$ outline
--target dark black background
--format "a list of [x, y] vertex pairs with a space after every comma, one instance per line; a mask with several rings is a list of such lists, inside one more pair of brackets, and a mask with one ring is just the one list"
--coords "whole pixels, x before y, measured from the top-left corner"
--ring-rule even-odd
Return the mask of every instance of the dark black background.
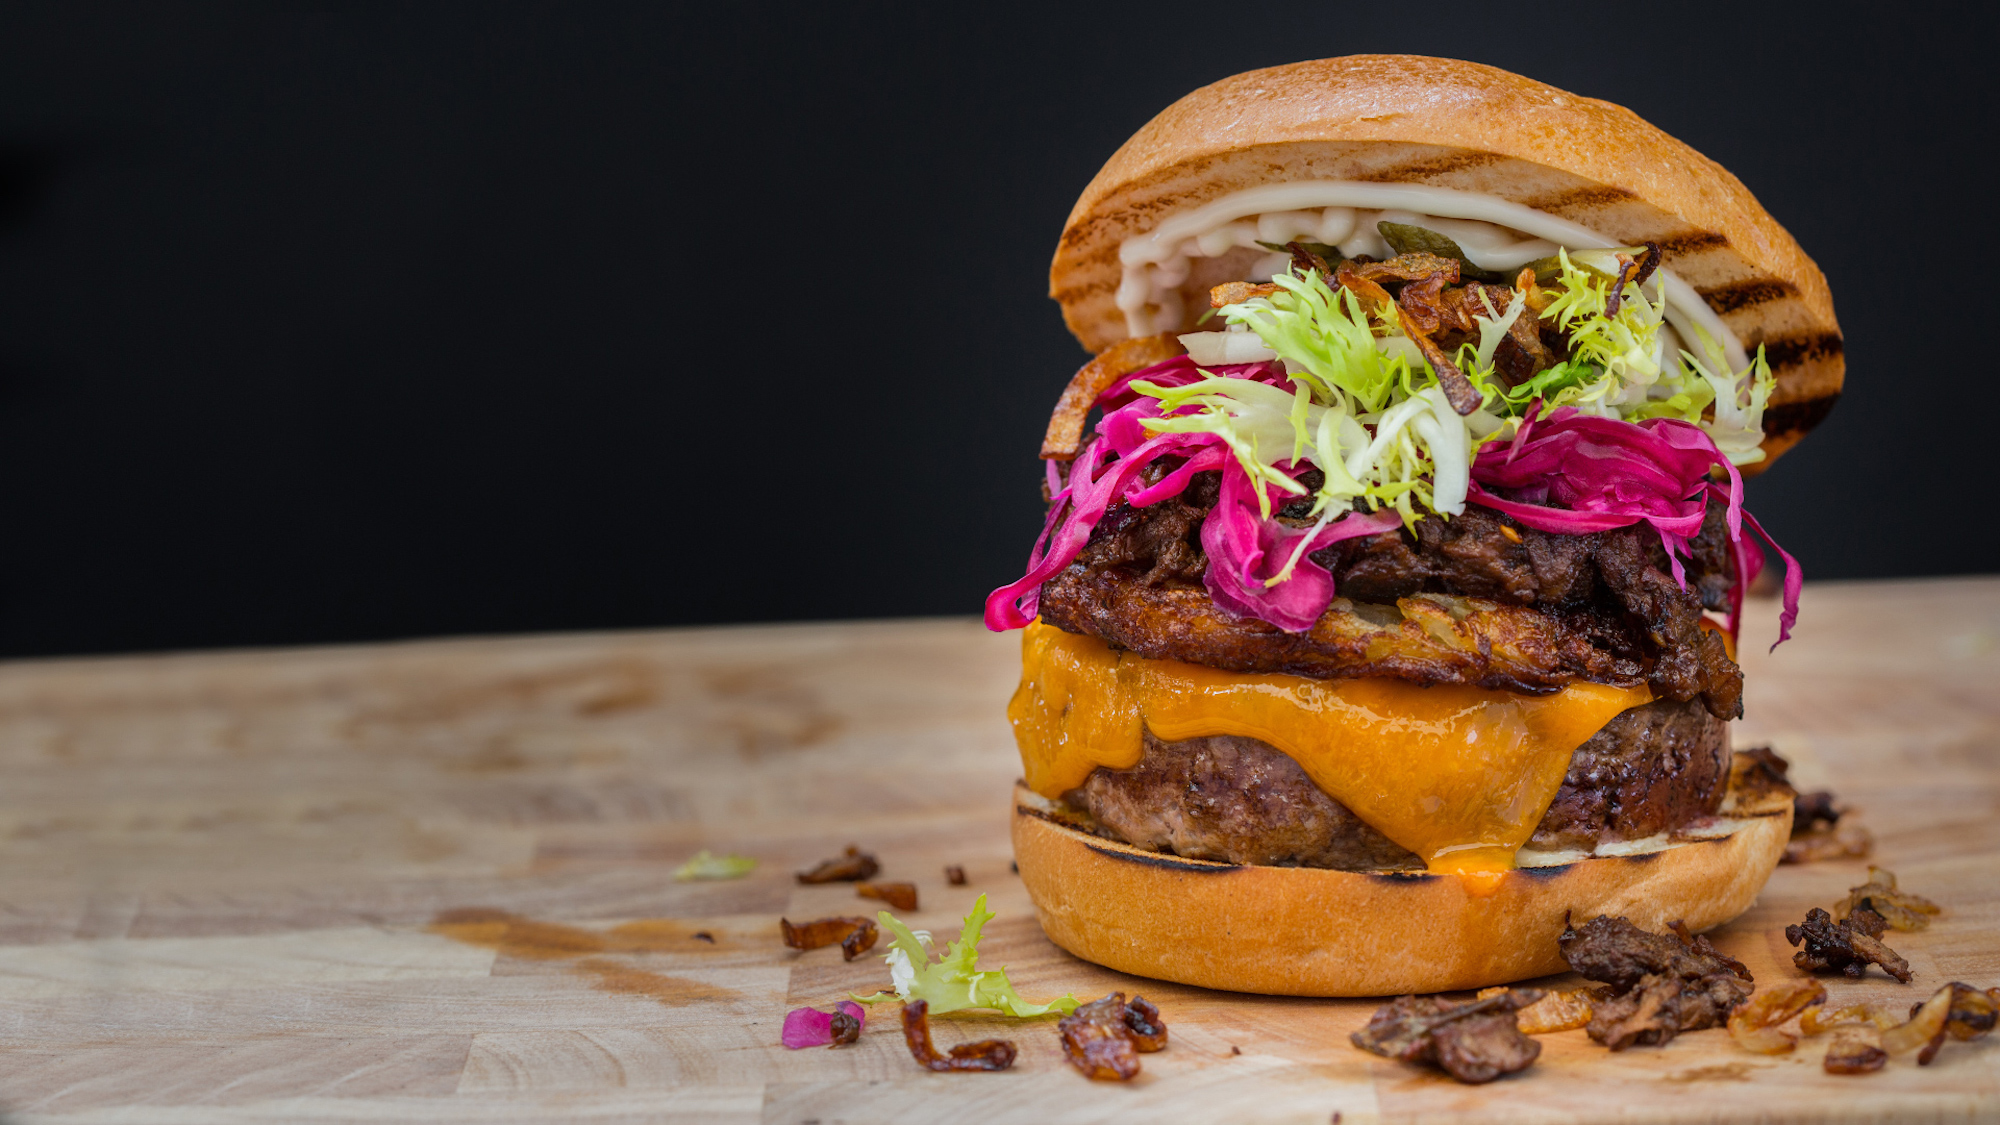
[[478, 5], [108, 6], [68, 4], [0, 9], [0, 654], [43, 654], [713, 622], [976, 612], [986, 590], [1015, 576], [1038, 520], [1035, 447], [1049, 404], [1082, 356], [1046, 295], [1046, 265], [1069, 205], [1105, 157], [1152, 114], [1195, 87], [1248, 68], [1351, 52], [1413, 52], [1474, 58], [1628, 106], [1736, 171], [1828, 271], [1848, 342], [1850, 391], [1822, 430], [1751, 490], [1752, 506], [1818, 579], [1990, 571], [2000, 559], [1993, 523], [1959, 518], [1991, 505], [1994, 220], [1991, 32], [1962, 9], [1658, 5], [1257, 5], [871, 6]]

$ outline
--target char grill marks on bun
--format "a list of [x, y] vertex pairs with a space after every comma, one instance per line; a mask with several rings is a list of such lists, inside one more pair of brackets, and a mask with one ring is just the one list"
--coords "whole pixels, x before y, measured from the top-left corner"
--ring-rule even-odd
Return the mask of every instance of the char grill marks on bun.
[[[1357, 56], [1254, 71], [1192, 93], [1141, 129], [1088, 185], [1064, 228], [1051, 271], [1051, 294], [1091, 358], [1055, 406], [1042, 447], [1049, 515], [1021, 576], [988, 597], [988, 626], [1025, 629], [1022, 682], [1009, 708], [1024, 766], [1015, 824], [1017, 859], [1046, 931], [1068, 950], [1117, 968], [1217, 987], [1327, 995], [1484, 986], [1548, 971], [1564, 911], [1615, 900], [1641, 878], [1667, 895], [1658, 917], [1723, 922], [1745, 906], [1775, 865], [1789, 798], [1731, 765], [1725, 724], [1742, 712], [1742, 674], [1734, 655], [1747, 590], [1774, 544], [1743, 505], [1742, 477], [1765, 468], [1831, 408], [1845, 371], [1825, 278], [1739, 180], [1624, 109], [1477, 64], [1407, 56]], [[1282, 959], [1318, 947], [1288, 895], [1310, 904], [1485, 917], [1446, 931], [1532, 949], [1431, 951], [1428, 968], [1368, 941], [1286, 983]], [[1235, 880], [1205, 903], [1244, 902], [1223, 944], [1192, 938], [1180, 917], [1126, 918], [1173, 870]], [[1800, 567], [1785, 559], [1780, 641], [1796, 621]], [[1415, 942], [1401, 919], [1381, 931]]]

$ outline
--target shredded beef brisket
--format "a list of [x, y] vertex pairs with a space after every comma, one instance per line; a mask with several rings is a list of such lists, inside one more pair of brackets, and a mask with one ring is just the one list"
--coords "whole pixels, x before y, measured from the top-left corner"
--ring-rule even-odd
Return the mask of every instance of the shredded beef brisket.
[[[1577, 678], [1609, 683], [1647, 681], [1657, 697], [1680, 702], [1700, 698], [1717, 719], [1740, 714], [1741, 674], [1718, 635], [1702, 626], [1702, 608], [1722, 609], [1735, 578], [1719, 506], [1712, 506], [1684, 564], [1690, 588], [1676, 584], [1659, 537], [1645, 524], [1580, 535], [1550, 534], [1523, 526], [1495, 510], [1472, 505], [1456, 518], [1426, 517], [1415, 528], [1344, 541], [1311, 556], [1333, 574], [1338, 598], [1328, 617], [1344, 612], [1391, 623], [1410, 614], [1388, 605], [1423, 595], [1446, 595], [1532, 610], [1546, 625], [1493, 615], [1493, 630], [1468, 637], [1469, 650], [1390, 665], [1331, 652], [1322, 628], [1295, 635], [1214, 609], [1188, 620], [1195, 601], [1207, 601], [1199, 528], [1216, 499], [1217, 474], [1200, 474], [1181, 496], [1146, 508], [1113, 507], [1073, 562], [1043, 586], [1039, 608], [1044, 620], [1068, 631], [1094, 635], [1144, 654], [1244, 672], [1284, 672], [1321, 678], [1387, 674], [1426, 683], [1457, 682], [1527, 691], [1549, 691]], [[1146, 472], [1156, 479], [1174, 466], [1156, 462]], [[1532, 651], [1506, 651], [1517, 637]]]
[[[1170, 854], [1244, 864], [1320, 867], [1347, 870], [1421, 870], [1422, 861], [1378, 832], [1316, 786], [1292, 758], [1259, 739], [1222, 735], [1166, 743], [1147, 733], [1142, 760], [1131, 769], [1098, 768], [1067, 800], [1091, 816], [1100, 830], [1126, 842]], [[1537, 828], [1530, 846], [1543, 849], [1591, 849], [1599, 843], [1644, 838], [1714, 814], [1726, 793], [1730, 762], [1724, 725], [1694, 703], [1656, 702], [1618, 715], [1575, 753], [1563, 785]]]

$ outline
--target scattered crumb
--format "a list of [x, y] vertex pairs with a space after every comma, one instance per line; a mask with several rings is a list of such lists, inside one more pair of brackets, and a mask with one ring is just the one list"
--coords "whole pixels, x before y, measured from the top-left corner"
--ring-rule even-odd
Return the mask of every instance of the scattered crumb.
[[1663, 1076], [1663, 1081], [1682, 1083], [1705, 1081], [1749, 1081], [1751, 1072], [1760, 1068], [1745, 1062], [1733, 1062], [1722, 1064], [1700, 1067]]

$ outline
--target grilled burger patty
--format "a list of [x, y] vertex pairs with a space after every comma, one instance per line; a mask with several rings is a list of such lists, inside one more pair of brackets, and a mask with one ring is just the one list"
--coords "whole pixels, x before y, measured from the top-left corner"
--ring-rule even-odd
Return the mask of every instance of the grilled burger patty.
[[[1207, 564], [1199, 542], [1201, 524], [1216, 501], [1219, 474], [1199, 474], [1183, 495], [1146, 507], [1114, 506], [1070, 565], [1042, 585], [1039, 612], [1046, 623], [1140, 653], [1244, 673], [1279, 672], [1318, 678], [1393, 676], [1421, 683], [1461, 683], [1535, 693], [1550, 692], [1575, 679], [1625, 685], [1646, 682], [1660, 700], [1699, 700], [1717, 719], [1735, 718], [1741, 711], [1741, 674], [1718, 635], [1702, 627], [1702, 609], [1723, 609], [1735, 578], [1719, 504], [1712, 506], [1684, 564], [1689, 588], [1676, 584], [1658, 536], [1646, 523], [1586, 535], [1542, 533], [1476, 504], [1457, 517], [1421, 519], [1414, 528], [1344, 541], [1310, 556], [1333, 574], [1339, 596], [1314, 629], [1297, 635], [1217, 609], [1202, 584]], [[1280, 513], [1305, 525], [1305, 505]], [[1161, 477], [1174, 466], [1155, 462], [1145, 473]]]
[[[1167, 743], [1147, 733], [1142, 761], [1129, 770], [1098, 769], [1065, 800], [1094, 819], [1098, 831], [1137, 846], [1188, 857], [1248, 864], [1363, 870], [1421, 870], [1422, 861], [1375, 830], [1317, 787], [1293, 759], [1262, 741], [1247, 737], [1217, 736]], [[1730, 760], [1725, 725], [1696, 702], [1658, 701], [1620, 714], [1575, 752], [1566, 778], [1529, 844], [1538, 849], [1589, 849], [1600, 843], [1643, 838], [1689, 824], [1716, 811], [1726, 792]]]

